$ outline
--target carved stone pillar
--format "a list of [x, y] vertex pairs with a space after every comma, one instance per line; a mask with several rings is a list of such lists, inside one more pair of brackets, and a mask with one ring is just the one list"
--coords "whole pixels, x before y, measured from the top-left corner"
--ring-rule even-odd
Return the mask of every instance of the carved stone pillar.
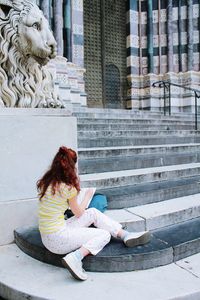
[[71, 63], [72, 59], [72, 36], [71, 12], [71, 0], [64, 0], [63, 3], [64, 22], [64, 55]]
[[71, 27], [72, 33], [72, 62], [77, 65], [81, 67], [85, 66], [84, 65], [84, 39], [83, 20], [83, 0], [75, 0], [71, 1], [71, 19], [72, 29]]
[[41, 8], [43, 12], [44, 16], [45, 16], [49, 23], [51, 23], [50, 20], [51, 22], [50, 18], [51, 20], [50, 15], [50, 1], [48, 0], [42, 0], [41, 3]]
[[172, 0], [168, 0], [167, 13], [167, 42], [168, 50], [167, 54], [168, 62], [168, 72], [173, 72], [173, 39], [172, 22], [172, 15], [173, 17], [172, 10], [173, 12]]
[[127, 0], [126, 4], [127, 6], [127, 22], [126, 26], [127, 34], [127, 45], [126, 43], [127, 51], [127, 82], [128, 80], [127, 99], [126, 106], [127, 108], [138, 109], [139, 107], [139, 79], [138, 81], [139, 75], [139, 33], [138, 20], [139, 16], [138, 9], [138, 4], [140, 4], [140, 2], [138, 3], [134, 0]]
[[188, 71], [194, 70], [193, 69], [193, 0], [188, 0]]
[[179, 72], [182, 72], [183, 71], [182, 60], [182, 29], [183, 31], [182, 26], [182, 20], [181, 15], [182, 17], [181, 11], [182, 5], [181, 5], [182, 3], [181, 2], [183, 1], [179, 0], [178, 7], [178, 53], [179, 61], [178, 59], [179, 65]]
[[54, 25], [54, 35], [57, 42], [57, 47], [58, 55], [63, 56], [63, 16], [63, 0], [57, 0], [53, 2], [53, 7]]
[[154, 73], [153, 53], [153, 13], [152, 0], [148, 0], [147, 18], [147, 25], [148, 23], [147, 30], [147, 39], [148, 43], [147, 47], [148, 55], [148, 73]]

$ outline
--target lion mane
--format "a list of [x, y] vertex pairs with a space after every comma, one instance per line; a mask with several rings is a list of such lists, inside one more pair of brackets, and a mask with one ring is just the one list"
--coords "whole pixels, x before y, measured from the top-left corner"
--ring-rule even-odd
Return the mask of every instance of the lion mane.
[[23, 42], [20, 35], [18, 33], [18, 28], [21, 21], [32, 11], [39, 7], [27, 0], [23, 1], [15, 0], [12, 3], [12, 7], [6, 8], [8, 13], [4, 13], [3, 9], [1, 9], [0, 20], [0, 107], [29, 107], [33, 108], [40, 107], [63, 107], [57, 96], [54, 88], [54, 84], [52, 75], [46, 66], [44, 66], [37, 62], [32, 55], [26, 55], [21, 51], [19, 47]]

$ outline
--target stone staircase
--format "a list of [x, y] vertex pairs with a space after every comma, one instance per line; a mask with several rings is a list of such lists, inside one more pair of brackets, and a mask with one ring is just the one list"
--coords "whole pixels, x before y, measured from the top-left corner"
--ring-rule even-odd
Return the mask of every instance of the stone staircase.
[[[85, 269], [91, 271], [111, 272], [139, 270], [165, 265], [196, 253], [200, 252], [200, 131], [195, 131], [193, 119], [187, 115], [176, 115], [165, 117], [160, 113], [137, 112], [132, 111], [77, 108], [73, 113], [77, 117], [78, 129], [78, 140], [79, 172], [83, 187], [96, 186], [98, 191], [107, 195], [108, 199], [108, 206], [107, 215], [122, 223], [124, 227], [130, 230], [151, 230], [152, 238], [149, 244], [131, 249], [127, 249], [121, 242], [114, 240], [108, 245], [96, 257], [88, 256], [84, 261]], [[60, 255], [54, 255], [45, 250], [41, 243], [37, 229], [23, 229], [16, 230], [15, 235], [17, 245], [26, 253], [40, 260], [60, 267]]]

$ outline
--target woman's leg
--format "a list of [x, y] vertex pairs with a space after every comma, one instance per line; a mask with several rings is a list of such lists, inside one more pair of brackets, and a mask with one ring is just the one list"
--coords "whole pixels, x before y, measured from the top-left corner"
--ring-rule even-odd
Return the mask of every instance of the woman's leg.
[[53, 253], [58, 254], [65, 254], [73, 251], [83, 246], [87, 250], [94, 255], [101, 251], [105, 245], [109, 242], [111, 237], [108, 231], [102, 229], [92, 228], [82, 228], [80, 227], [76, 228], [72, 227], [67, 227], [63, 229], [58, 232], [50, 234], [45, 234], [41, 235], [43, 244], [47, 249]]
[[94, 208], [90, 208], [86, 210], [85, 211], [82, 216], [78, 218], [76, 217], [69, 218], [66, 222], [67, 227], [71, 227], [75, 228], [82, 227], [88, 227], [93, 224], [96, 228], [103, 229], [109, 232], [112, 236], [117, 237], [118, 237], [118, 233], [122, 230], [122, 225], [119, 223], [113, 220], [98, 210]]
[[119, 238], [124, 242], [126, 246], [131, 247], [137, 246], [138, 245], [142, 245], [146, 243], [150, 240], [150, 234], [148, 231], [136, 232], [130, 232], [123, 230], [121, 224], [118, 223], [96, 209], [95, 208], [91, 208], [86, 210], [82, 216], [78, 218], [74, 217], [71, 218], [66, 221], [67, 226], [71, 226], [75, 228], [78, 227], [87, 227], [91, 225], [93, 223], [95, 227], [103, 229], [107, 231], [113, 236]]
[[110, 241], [111, 236], [109, 232], [105, 230], [101, 229], [93, 228], [74, 228], [71, 226], [52, 234], [42, 235], [42, 239], [43, 243], [47, 249], [54, 253], [59, 254], [63, 254], [70, 253], [62, 258], [63, 266], [67, 267], [71, 274], [77, 279], [82, 280], [86, 280], [87, 276], [82, 268], [82, 260], [86, 255], [91, 254], [95, 255], [102, 250], [105, 245]]

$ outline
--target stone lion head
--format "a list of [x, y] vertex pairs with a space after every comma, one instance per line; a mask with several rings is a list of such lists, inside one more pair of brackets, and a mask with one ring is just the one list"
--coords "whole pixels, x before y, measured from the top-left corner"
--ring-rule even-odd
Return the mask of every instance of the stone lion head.
[[56, 54], [56, 42], [50, 29], [49, 25], [42, 12], [35, 4], [27, 0], [14, 0], [12, 1], [0, 0], [0, 106], [13, 107], [62, 107], [62, 104], [55, 93], [53, 79], [51, 74], [45, 65], [49, 62], [50, 59], [55, 58]]

